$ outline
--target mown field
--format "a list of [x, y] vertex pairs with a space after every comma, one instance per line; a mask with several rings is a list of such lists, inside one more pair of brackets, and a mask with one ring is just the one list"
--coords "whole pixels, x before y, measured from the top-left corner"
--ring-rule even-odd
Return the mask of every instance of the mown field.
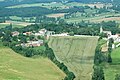
[[68, 68], [70, 71], [74, 72], [74, 73], [76, 76], [75, 80], [91, 80], [91, 76], [93, 71], [93, 67], [94, 63], [93, 63], [96, 45], [97, 45], [98, 39], [97, 37], [69, 37], [71, 36], [65, 37], [59, 37], [55, 36], [57, 37], [51, 37], [49, 43], [49, 45], [53, 50], [58, 60], [64, 63], [65, 63], [65, 64]]
[[35, 24], [35, 23], [22, 22], [16, 21], [7, 21], [4, 23], [0, 23], [0, 28], [5, 28], [5, 27], [10, 25], [11, 23], [12, 25], [13, 28], [17, 27], [18, 28], [22, 28], [28, 25]]
[[56, 65], [46, 58], [34, 58], [36, 59], [31, 58], [27, 58], [20, 55], [16, 53], [12, 50], [9, 48], [2, 47], [0, 44], [0, 80], [62, 80], [65, 76], [65, 75]]
[[105, 80], [115, 80], [115, 76], [116, 74], [120, 74], [120, 47], [118, 48], [117, 48], [114, 50], [113, 51], [111, 54], [113, 62], [111, 64], [107, 64], [105, 67], [104, 71], [105, 75]]

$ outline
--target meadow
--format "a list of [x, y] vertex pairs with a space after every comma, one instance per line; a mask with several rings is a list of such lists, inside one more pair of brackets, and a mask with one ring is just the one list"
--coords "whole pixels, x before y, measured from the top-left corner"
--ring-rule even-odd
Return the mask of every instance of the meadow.
[[[85, 13], [84, 16], [82, 16], [80, 15], [84, 13], [76, 13], [75, 16], [77, 17], [71, 17], [68, 19], [64, 19], [66, 22], [71, 23], [75, 22], [77, 23], [83, 21], [81, 20], [92, 22], [96, 22], [98, 23], [104, 21], [112, 21], [114, 20], [118, 22], [119, 24], [120, 22], [120, 17], [109, 17], [112, 16], [120, 16], [120, 13], [115, 13], [113, 10], [113, 13], [110, 9], [110, 12], [100, 13], [102, 14], [96, 14], [96, 16], [90, 16], [96, 13], [97, 9], [92, 9], [88, 8], [90, 9], [85, 9]], [[54, 8], [61, 9], [67, 9], [71, 7], [77, 6], [78, 7], [84, 6], [88, 6], [92, 8], [94, 8], [95, 5], [97, 8], [103, 8], [104, 6], [108, 7], [112, 7], [112, 4], [108, 3], [108, 4], [99, 3], [89, 4], [82, 3], [72, 2], [64, 4], [65, 3], [52, 2], [50, 3], [40, 3], [28, 4], [24, 4], [12, 6], [8, 6], [7, 8], [16, 8], [31, 7], [42, 7], [50, 9]], [[63, 17], [65, 13], [60, 13], [56, 14], [49, 14], [45, 16], [50, 17], [55, 17], [53, 18], [59, 17], [63, 18]], [[20, 20], [22, 20], [18, 17], [15, 19]], [[16, 18], [12, 17], [10, 17], [14, 19], [13, 20]], [[73, 13], [72, 15], [74, 15]], [[28, 20], [29, 22], [29, 19]]]
[[53, 50], [56, 56], [59, 61], [64, 63], [68, 68], [69, 70], [73, 72], [76, 76], [75, 80], [91, 80], [91, 76], [93, 71], [93, 67], [94, 63], [93, 64], [94, 59], [95, 49], [98, 41], [98, 37], [87, 37], [89, 36], [83, 37], [73, 37], [67, 36], [69, 37], [51, 37], [49, 43], [49, 45]]
[[105, 76], [105, 80], [115, 80], [115, 76], [116, 74], [120, 74], [120, 47], [115, 49], [114, 49], [111, 54], [111, 55], [113, 62], [110, 64], [106, 64], [105, 68], [104, 69]]
[[15, 28], [22, 28], [28, 25], [35, 24], [35, 23], [22, 22], [18, 21], [7, 21], [4, 23], [0, 23], [0, 28], [5, 28], [5, 27], [10, 25], [11, 23], [12, 25], [12, 27]]
[[48, 59], [46, 58], [41, 57], [37, 58], [33, 59], [35, 58], [27, 58], [20, 55], [16, 53], [12, 50], [9, 48], [3, 47], [1, 44], [0, 47], [0, 80], [60, 80], [64, 79], [65, 75], [57, 66]]

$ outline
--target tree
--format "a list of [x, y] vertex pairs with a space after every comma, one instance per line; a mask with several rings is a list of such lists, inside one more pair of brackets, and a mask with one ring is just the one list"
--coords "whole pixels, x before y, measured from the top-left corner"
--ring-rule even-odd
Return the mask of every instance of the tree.
[[118, 74], [116, 74], [115, 80], [120, 80], [120, 75]]
[[72, 30], [69, 34], [70, 36], [74, 36], [74, 32]]
[[114, 42], [114, 41], [111, 37], [109, 40], [108, 49], [108, 53], [109, 51], [108, 56], [108, 63], [112, 63], [111, 53], [112, 51], [112, 45]]
[[94, 66], [94, 72], [92, 76], [92, 80], [105, 80], [104, 75], [103, 68], [98, 66]]

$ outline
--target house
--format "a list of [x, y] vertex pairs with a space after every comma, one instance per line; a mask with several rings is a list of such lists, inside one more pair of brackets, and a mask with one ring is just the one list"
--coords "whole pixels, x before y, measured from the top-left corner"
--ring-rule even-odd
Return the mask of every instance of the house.
[[39, 32], [40, 34], [44, 36], [46, 34], [47, 30], [45, 29], [41, 29]]
[[33, 35], [38, 36], [45, 36], [45, 35], [47, 31], [46, 29], [41, 29], [41, 30]]
[[51, 36], [69, 36], [68, 33], [62, 33], [60, 34], [56, 34]]
[[46, 39], [50, 39], [48, 38], [56, 33], [53, 31], [47, 31], [46, 34]]
[[104, 31], [101, 25], [100, 29], [100, 33], [104, 33], [108, 35], [106, 36], [108, 36], [112, 35], [111, 31]]
[[[43, 40], [40, 40], [36, 41], [28, 41], [28, 43], [25, 43], [19, 44], [23, 47], [38, 47], [43, 45], [44, 41]], [[18, 46], [18, 45], [17, 44], [17, 46]]]
[[29, 43], [27, 43], [29, 47], [31, 46], [38, 47], [43, 45], [43, 40], [39, 40], [37, 41], [29, 41]]
[[13, 33], [12, 31], [12, 36], [18, 36], [20, 33], [18, 31], [14, 31]]
[[26, 32], [24, 33], [22, 34], [24, 35], [32, 35], [32, 32]]
[[108, 39], [112, 38], [116, 44], [117, 41], [118, 42], [120, 42], [120, 35], [118, 34], [114, 35], [108, 36]]

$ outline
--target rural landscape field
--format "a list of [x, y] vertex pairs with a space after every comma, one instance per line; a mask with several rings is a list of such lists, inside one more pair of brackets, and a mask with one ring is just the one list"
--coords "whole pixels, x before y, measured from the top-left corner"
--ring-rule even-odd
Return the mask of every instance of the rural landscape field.
[[120, 0], [0, 0], [0, 80], [120, 80]]
[[97, 45], [98, 37], [51, 37], [49, 43], [50, 47], [52, 48], [55, 53], [55, 54], [58, 59], [59, 60], [67, 65], [69, 69], [75, 73], [76, 77], [76, 79], [74, 80], [91, 80], [92, 73], [93, 69], [94, 61], [94, 56], [96, 45]]
[[62, 80], [65, 76], [66, 75], [49, 60], [47, 58], [43, 58], [41, 57], [37, 59], [32, 58], [30, 59], [31, 58], [26, 58], [16, 53], [12, 50], [9, 48], [4, 48], [0, 47], [0, 63], [1, 61], [0, 66], [0, 79], [3, 80], [10, 80], [8, 79], [13, 80], [44, 80], [42, 79], [47, 80]]

